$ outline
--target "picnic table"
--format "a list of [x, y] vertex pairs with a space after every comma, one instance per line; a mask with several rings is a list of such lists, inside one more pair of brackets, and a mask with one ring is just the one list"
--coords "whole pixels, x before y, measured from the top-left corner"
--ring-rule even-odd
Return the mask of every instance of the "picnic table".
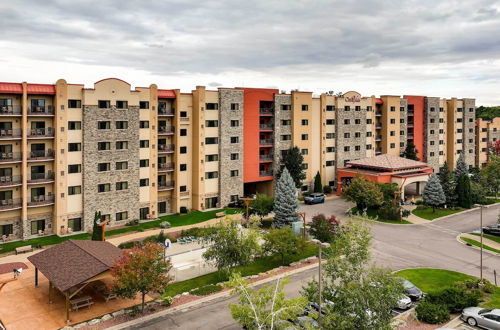
[[117, 295], [113, 292], [108, 289], [106, 285], [106, 284], [101, 281], [97, 281], [94, 286], [94, 291], [102, 297], [107, 303], [109, 300], [116, 299], [117, 297]]
[[71, 306], [74, 311], [84, 307], [89, 307], [93, 304], [92, 297], [88, 296], [83, 296], [75, 299], [71, 299], [70, 302]]

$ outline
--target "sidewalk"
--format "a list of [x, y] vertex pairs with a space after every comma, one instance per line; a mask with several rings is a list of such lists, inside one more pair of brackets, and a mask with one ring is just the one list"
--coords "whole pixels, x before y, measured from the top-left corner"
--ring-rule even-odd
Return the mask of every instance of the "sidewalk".
[[[500, 243], [498, 243], [485, 237], [483, 237], [483, 245], [484, 245], [488, 246], [497, 250], [500, 250]], [[474, 240], [478, 242], [480, 242], [480, 236], [473, 235], [466, 233], [462, 234], [461, 233], [460, 237], [468, 238]]]
[[[423, 224], [430, 223], [430, 221], [419, 217], [411, 213], [407, 219], [406, 217], [406, 220], [414, 224]], [[414, 210], [418, 206], [414, 205], [403, 205], [403, 208], [410, 211], [410, 212]]]

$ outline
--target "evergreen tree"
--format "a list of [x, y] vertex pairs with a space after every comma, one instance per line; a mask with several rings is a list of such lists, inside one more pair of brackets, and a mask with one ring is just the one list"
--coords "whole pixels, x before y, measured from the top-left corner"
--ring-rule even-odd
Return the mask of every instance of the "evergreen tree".
[[319, 172], [320, 171], [318, 171], [315, 177], [314, 182], [314, 192], [317, 193], [321, 193], [323, 192], [323, 188], [321, 180], [321, 176]]
[[303, 168], [303, 156], [301, 153], [299, 148], [295, 146], [286, 151], [281, 159], [281, 170], [278, 175], [280, 178], [285, 167], [287, 169], [294, 182], [296, 188], [300, 188], [302, 185], [302, 181], [307, 177]]
[[429, 179], [424, 189], [422, 196], [424, 203], [432, 207], [434, 213], [436, 207], [438, 207], [446, 202], [446, 198], [439, 180], [436, 174], [432, 174]]
[[456, 189], [457, 194], [458, 198], [458, 204], [460, 207], [467, 208], [471, 208], [472, 204], [471, 182], [469, 177], [468, 174], [463, 174], [458, 177], [458, 179]]
[[444, 193], [446, 197], [446, 203], [448, 206], [452, 206], [456, 204], [457, 196], [456, 197], [455, 185], [456, 187], [454, 175], [452, 171], [450, 171], [449, 167], [446, 161], [445, 161], [442, 167], [440, 167], [438, 176]]
[[274, 210], [275, 215], [274, 220], [274, 226], [280, 228], [289, 224], [300, 219], [297, 213], [298, 209], [298, 204], [296, 194], [296, 187], [293, 180], [286, 167], [278, 180], [276, 187]]
[[418, 151], [413, 143], [409, 142], [406, 147], [404, 151], [402, 152], [400, 156], [404, 158], [413, 160], [418, 161], [419, 161], [419, 159], [417, 155]]
[[466, 164], [464, 152], [461, 152], [459, 157], [457, 160], [455, 171], [455, 176], [457, 179], [463, 174], [469, 175], [468, 167], [467, 162]]
[[101, 222], [102, 218], [100, 210], [98, 213], [96, 210], [95, 214], [93, 226], [93, 228], [91, 240], [96, 241], [101, 241], [102, 239], [102, 227], [98, 224]]

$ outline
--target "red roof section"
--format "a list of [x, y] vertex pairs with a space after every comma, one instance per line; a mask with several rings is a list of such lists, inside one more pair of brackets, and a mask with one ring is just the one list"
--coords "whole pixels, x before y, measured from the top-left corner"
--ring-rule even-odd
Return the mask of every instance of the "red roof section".
[[158, 89], [158, 98], [176, 98], [176, 96], [174, 90]]
[[22, 94], [22, 84], [18, 83], [12, 83], [0, 82], [0, 93], [3, 93]]
[[379, 104], [383, 104], [384, 103], [382, 99], [380, 98], [376, 98], [376, 102], [374, 103]]
[[27, 93], [30, 94], [45, 94], [54, 95], [56, 94], [55, 85], [43, 84], [28, 84], [27, 89]]

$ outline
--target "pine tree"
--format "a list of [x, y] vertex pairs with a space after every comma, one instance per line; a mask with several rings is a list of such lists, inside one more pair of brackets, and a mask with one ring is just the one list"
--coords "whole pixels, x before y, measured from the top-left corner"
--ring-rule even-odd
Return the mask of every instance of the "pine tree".
[[299, 217], [297, 213], [298, 209], [298, 204], [296, 196], [296, 188], [294, 182], [287, 169], [285, 168], [279, 178], [276, 186], [275, 201], [273, 210], [275, 214], [274, 221], [274, 226], [280, 228], [289, 225], [293, 222], [298, 221]]
[[455, 171], [455, 177], [458, 178], [463, 174], [467, 175], [469, 174], [468, 167], [467, 162], [466, 164], [464, 152], [461, 152], [459, 157], [457, 160]]
[[302, 181], [307, 177], [303, 168], [303, 156], [300, 151], [299, 147], [293, 147], [285, 152], [281, 160], [281, 170], [277, 177], [281, 177], [284, 168], [287, 169], [294, 182], [296, 188], [300, 188], [302, 185]]
[[432, 207], [434, 213], [436, 207], [438, 207], [446, 202], [446, 198], [439, 180], [436, 174], [432, 174], [429, 179], [424, 189], [422, 196], [424, 203]]
[[102, 227], [98, 224], [101, 222], [102, 218], [100, 210], [98, 213], [96, 210], [95, 214], [93, 228], [91, 240], [96, 241], [101, 241], [102, 239]]
[[323, 188], [321, 180], [321, 176], [319, 172], [320, 171], [318, 171], [315, 177], [314, 182], [314, 192], [317, 193], [321, 193], [323, 192]]
[[406, 147], [404, 151], [401, 153], [401, 157], [412, 160], [419, 161], [419, 159], [417, 155], [418, 151], [413, 143], [409, 142]]
[[460, 207], [467, 208], [471, 208], [472, 204], [471, 183], [468, 174], [463, 174], [458, 177], [458, 179], [456, 189], [457, 194], [458, 198], [458, 204]]
[[450, 171], [449, 167], [446, 161], [445, 161], [442, 167], [440, 167], [438, 176], [444, 193], [446, 197], [446, 203], [448, 206], [452, 206], [456, 204], [457, 197], [455, 188], [456, 186], [454, 175], [452, 171]]

